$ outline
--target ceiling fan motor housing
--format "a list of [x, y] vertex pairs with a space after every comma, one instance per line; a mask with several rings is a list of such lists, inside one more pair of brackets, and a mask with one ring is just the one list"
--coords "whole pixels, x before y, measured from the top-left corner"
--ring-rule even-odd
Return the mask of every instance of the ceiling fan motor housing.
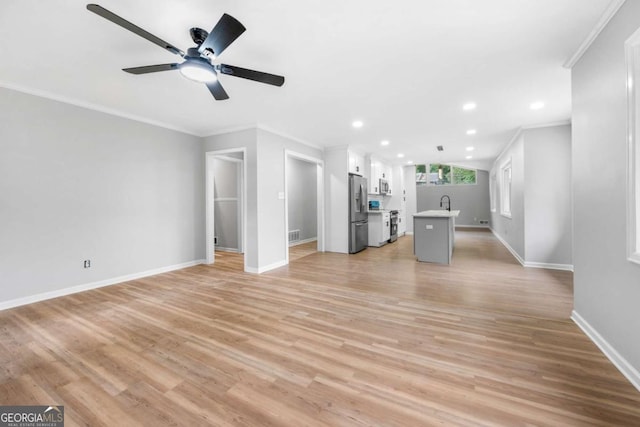
[[197, 27], [194, 27], [190, 29], [190, 34], [193, 41], [197, 46], [199, 46], [205, 41], [208, 36], [208, 32], [202, 29]]

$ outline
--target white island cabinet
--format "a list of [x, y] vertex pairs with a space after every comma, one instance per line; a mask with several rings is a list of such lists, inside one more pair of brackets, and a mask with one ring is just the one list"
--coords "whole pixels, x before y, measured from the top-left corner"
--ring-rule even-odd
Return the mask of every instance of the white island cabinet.
[[461, 211], [457, 210], [450, 211], [446, 210], [430, 210], [414, 214], [414, 253], [419, 261], [424, 262], [429, 262], [446, 264], [450, 265], [454, 246], [454, 239], [455, 219]]

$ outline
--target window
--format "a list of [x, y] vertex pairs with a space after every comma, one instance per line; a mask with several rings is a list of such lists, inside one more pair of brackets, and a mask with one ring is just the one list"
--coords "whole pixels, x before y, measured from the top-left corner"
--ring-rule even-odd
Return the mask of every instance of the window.
[[625, 46], [627, 66], [628, 130], [628, 148], [627, 208], [628, 248], [627, 252], [629, 260], [640, 264], [640, 140], [640, 93], [638, 87], [640, 83], [640, 30], [638, 30], [626, 41]]
[[490, 211], [492, 212], [496, 212], [496, 175], [494, 172], [490, 177], [490, 184], [489, 188], [490, 198]]
[[504, 165], [503, 165], [500, 171], [501, 177], [501, 215], [511, 218], [512, 182], [512, 171], [511, 162], [510, 160]]
[[416, 183], [419, 185], [463, 185], [476, 184], [477, 174], [476, 170], [463, 168], [461, 167], [444, 164], [430, 164], [427, 169], [427, 165], [416, 165]]

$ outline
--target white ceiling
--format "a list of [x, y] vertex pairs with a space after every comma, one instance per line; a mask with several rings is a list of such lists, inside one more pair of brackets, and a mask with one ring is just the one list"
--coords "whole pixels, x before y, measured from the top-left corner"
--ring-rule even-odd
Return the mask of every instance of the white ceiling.
[[[180, 58], [86, 10], [84, 0], [1, 0], [0, 5], [0, 84], [89, 106], [203, 136], [255, 124], [318, 146], [353, 145], [358, 149], [398, 163], [397, 153], [405, 153], [404, 162], [453, 162], [487, 168], [520, 127], [568, 120], [570, 116], [570, 71], [562, 67], [599, 20], [610, 0], [317, 0], [173, 0], [151, 1], [101, 0], [100, 5], [184, 50], [193, 45], [188, 30], [194, 25], [210, 30], [225, 11], [246, 25], [247, 31], [221, 55], [220, 62], [286, 76], [286, 84], [280, 88], [227, 76], [220, 78], [231, 99], [216, 102], [205, 86], [184, 79], [177, 71], [137, 76], [122, 72], [120, 68], [174, 62]], [[477, 103], [476, 111], [462, 112], [462, 105], [470, 100]], [[544, 101], [545, 109], [530, 111], [530, 102]], [[473, 161], [465, 161], [469, 144], [474, 146]], [[361, 130], [350, 127], [357, 118], [365, 123]], [[466, 136], [467, 129], [477, 129], [475, 136]], [[382, 139], [391, 141], [388, 147], [379, 146]], [[443, 154], [436, 151], [437, 144], [445, 147]]]

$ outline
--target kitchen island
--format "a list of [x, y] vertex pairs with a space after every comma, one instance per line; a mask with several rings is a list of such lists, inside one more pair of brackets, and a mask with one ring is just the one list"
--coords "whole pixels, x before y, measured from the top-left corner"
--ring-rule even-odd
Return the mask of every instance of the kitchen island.
[[428, 210], [414, 214], [414, 253], [419, 261], [424, 262], [429, 262], [446, 264], [450, 264], [454, 247], [455, 217], [459, 216], [460, 210]]

